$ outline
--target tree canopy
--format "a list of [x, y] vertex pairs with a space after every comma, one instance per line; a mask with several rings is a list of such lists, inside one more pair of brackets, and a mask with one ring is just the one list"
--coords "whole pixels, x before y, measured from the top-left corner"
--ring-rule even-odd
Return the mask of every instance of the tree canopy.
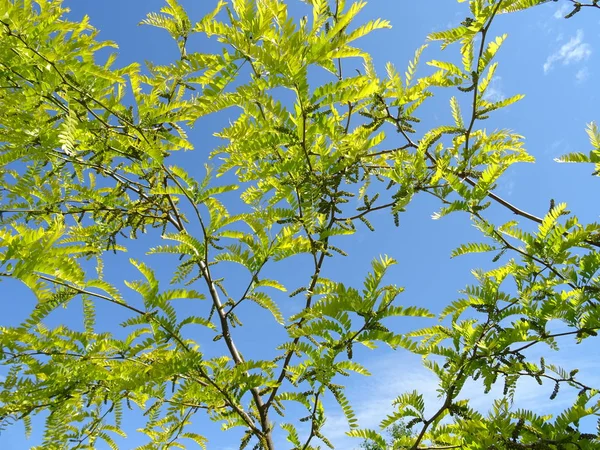
[[[138, 449], [215, 448], [197, 422], [208, 419], [239, 438], [240, 448], [333, 448], [324, 428], [332, 410], [342, 409], [348, 434], [371, 448], [424, 449], [600, 449], [600, 431], [589, 421], [600, 415], [599, 388], [579, 379], [577, 367], [563, 367], [530, 355], [533, 348], [544, 347], [559, 351], [564, 342], [596, 340], [600, 323], [600, 224], [583, 222], [561, 202], [552, 201], [542, 218], [511, 204], [494, 191], [501, 177], [514, 164], [534, 161], [517, 131], [486, 128], [486, 118], [522, 99], [521, 93], [497, 100], [486, 95], [499, 68], [495, 57], [506, 38], [496, 20], [541, 5], [545, 0], [469, 0], [469, 16], [452, 28], [430, 33], [428, 43], [446, 48], [445, 58], [421, 62], [422, 46], [404, 70], [388, 63], [379, 74], [370, 54], [359, 47], [361, 38], [391, 26], [392, 17], [362, 21], [363, 0], [302, 0], [310, 14], [294, 16], [288, 0], [219, 0], [205, 17], [191, 17], [178, 0], [167, 0], [159, 12], [150, 12], [140, 24], [165, 30], [179, 49], [171, 62], [118, 65], [114, 42], [98, 41], [93, 19], [71, 20], [61, 0], [0, 0], [0, 286], [18, 281], [35, 295], [36, 304], [22, 324], [0, 326], [0, 430], [23, 422], [26, 434], [40, 436], [33, 448], [131, 448], [131, 433], [145, 436]], [[327, 266], [351, 264], [346, 248], [350, 240], [375, 230], [371, 218], [382, 212], [401, 230], [402, 215], [417, 195], [429, 195], [439, 203], [435, 218], [463, 214], [480, 233], [480, 241], [463, 243], [451, 254], [491, 253], [492, 266], [473, 270], [475, 281], [458, 294], [449, 291], [444, 307], [435, 315], [415, 299], [407, 305], [386, 273], [397, 262], [392, 256], [372, 254], [371, 270], [355, 284], [329, 277]], [[363, 428], [345, 391], [346, 378], [369, 375], [368, 364], [358, 356], [381, 345], [420, 356], [437, 381], [440, 403], [431, 408], [421, 391], [398, 392], [390, 415], [381, 414], [381, 429]], [[568, 389], [576, 392], [559, 414], [540, 414], [532, 408], [514, 408], [526, 378], [550, 388], [540, 392], [554, 399]], [[594, 164], [594, 176], [600, 175], [600, 131], [593, 121], [587, 125], [591, 151], [565, 154], [559, 161]], [[221, 143], [208, 149], [188, 136], [214, 114], [227, 114], [223, 128], [211, 130]], [[452, 122], [439, 124], [420, 114], [423, 104], [447, 95]], [[466, 382], [495, 397], [490, 411], [477, 410], [461, 395]], [[271, 335], [272, 349], [245, 347], [248, 328]], [[595, 0], [588, 4], [572, 1], [566, 15], [594, 14], [600, 6]], [[63, 309], [78, 311], [78, 321], [55, 322], [51, 319]], [[498, 223], [488, 217], [490, 205], [502, 206], [509, 219]], [[122, 278], [124, 264], [135, 268], [139, 279]], [[410, 331], [397, 328], [396, 317], [411, 318]], [[1, 297], [4, 309], [19, 300]], [[392, 443], [386, 441], [384, 429], [392, 429]]]

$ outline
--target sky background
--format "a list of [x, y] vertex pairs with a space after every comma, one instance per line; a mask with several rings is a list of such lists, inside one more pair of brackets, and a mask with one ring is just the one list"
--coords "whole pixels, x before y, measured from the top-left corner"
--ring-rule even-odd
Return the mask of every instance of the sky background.
[[[600, 120], [598, 80], [600, 73], [600, 12], [586, 9], [568, 21], [561, 18], [569, 11], [567, 0], [540, 6], [529, 11], [498, 17], [490, 32], [492, 36], [509, 33], [497, 59], [500, 64], [488, 94], [494, 100], [525, 92], [525, 100], [495, 114], [484, 125], [487, 129], [510, 128], [526, 137], [526, 148], [536, 159], [536, 163], [513, 167], [501, 179], [496, 192], [515, 205], [539, 216], [547, 212], [550, 199], [569, 203], [569, 207], [584, 223], [598, 220], [597, 202], [598, 178], [591, 177], [592, 166], [557, 164], [553, 159], [566, 152], [590, 150], [584, 129], [587, 122]], [[469, 271], [474, 267], [489, 266], [491, 256], [450, 259], [450, 252], [461, 243], [481, 239], [465, 214], [455, 214], [437, 221], [430, 219], [440, 203], [422, 193], [400, 217], [401, 228], [394, 228], [391, 216], [384, 212], [372, 216], [377, 232], [372, 234], [365, 228], [343, 245], [350, 257], [325, 266], [325, 276], [357, 286], [364, 277], [374, 257], [384, 252], [399, 261], [386, 280], [407, 288], [399, 300], [400, 304], [426, 306], [436, 313], [457, 296], [457, 291], [474, 281]], [[357, 24], [378, 17], [390, 20], [394, 28], [376, 32], [359, 42], [359, 46], [370, 53], [380, 74], [384, 74], [385, 63], [391, 60], [402, 73], [418, 47], [424, 43], [428, 33], [458, 25], [467, 15], [467, 3], [460, 4], [451, 0], [371, 0], [359, 17]], [[165, 31], [137, 26], [147, 12], [159, 10], [164, 2], [155, 0], [65, 0], [64, 4], [71, 9], [70, 18], [77, 20], [87, 14], [100, 33], [99, 40], [113, 40], [119, 45], [117, 65], [124, 66], [132, 62], [148, 60], [155, 64], [166, 64], [177, 58], [177, 48]], [[418, 358], [401, 351], [380, 349], [374, 352], [359, 352], [357, 357], [373, 374], [371, 378], [354, 377], [346, 379], [349, 397], [363, 427], [375, 427], [391, 408], [391, 401], [399, 394], [415, 388], [424, 393], [429, 412], [436, 406], [436, 378], [421, 366]], [[270, 317], [253, 306], [242, 310], [247, 328], [235, 332], [241, 351], [267, 358], [274, 354], [272, 340], [283, 338], [281, 334], [266, 332], [261, 320]], [[564, 351], [546, 358], [568, 369], [579, 367], [583, 384], [600, 386], [598, 351], [589, 344], [565, 343]], [[196, 149], [178, 157], [192, 172], [196, 166], [199, 174], [210, 151], [219, 143], [211, 134], [223, 126], [232, 113], [226, 111], [198, 122], [191, 135]], [[1, 300], [11, 303], [0, 320], [1, 325], [15, 325], [24, 319], [36, 302], [30, 293], [16, 282], [2, 282]], [[553, 386], [538, 387], [535, 381], [531, 387], [525, 385], [518, 406], [534, 408], [539, 412], [551, 412], [568, 404], [572, 397], [565, 389], [552, 403], [548, 399]], [[126, 264], [127, 256], [142, 256], [144, 249], [157, 242], [144, 235], [125, 258], [107, 255], [106, 274], [108, 280], [136, 279], [140, 276]], [[429, 101], [421, 110], [422, 127], [427, 128], [452, 121], [446, 94]], [[345, 437], [346, 426], [341, 411], [332, 406], [326, 427], [332, 440], [338, 448], [358, 447], [359, 442]], [[197, 431], [210, 437], [209, 449], [237, 448], [235, 434], [220, 433], [215, 425], [205, 422], [198, 414]], [[35, 444], [38, 432], [28, 441], [24, 441], [22, 425], [18, 424], [0, 434], [0, 449], [23, 449]], [[306, 281], [301, 259], [278, 265], [277, 276], [284, 279], [290, 291]], [[193, 1], [181, 1], [194, 22], [216, 5], [215, 0]], [[466, 385], [463, 395], [472, 399], [472, 405], [485, 410], [493, 397], [483, 395], [480, 384]], [[435, 42], [423, 54], [420, 74], [429, 73], [425, 61], [436, 58], [454, 58], [459, 49], [451, 46], [441, 55]], [[80, 317], [80, 306], [75, 304], [51, 317], [50, 323], [70, 322]], [[115, 310], [101, 306], [99, 310], [99, 326], [119, 332], [114, 321]], [[515, 218], [503, 209], [492, 205], [486, 216], [497, 223]], [[277, 299], [284, 313], [294, 311], [294, 300], [284, 295]], [[123, 448], [132, 448], [143, 442], [132, 432], [128, 441], [119, 441]], [[393, 324], [407, 330], [422, 323], [399, 319]], [[163, 276], [171, 275], [161, 271], [161, 257], [153, 257], [148, 262]], [[289, 0], [290, 8], [301, 16], [304, 10], [300, 0]], [[190, 41], [190, 51], [207, 51], [201, 46], [213, 44]], [[227, 266], [227, 277], [246, 276], [241, 270]], [[134, 429], [139, 419], [133, 416], [129, 428]], [[542, 356], [541, 349], [536, 348], [530, 355]]]

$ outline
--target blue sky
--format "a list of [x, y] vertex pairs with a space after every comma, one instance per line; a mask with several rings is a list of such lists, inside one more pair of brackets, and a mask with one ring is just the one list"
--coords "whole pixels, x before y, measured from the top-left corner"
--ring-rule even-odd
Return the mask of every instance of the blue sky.
[[[526, 12], [499, 17], [491, 31], [493, 35], [508, 33], [508, 38], [498, 56], [499, 65], [489, 96], [499, 99], [519, 93], [527, 94], [523, 101], [495, 114], [484, 125], [488, 128], [510, 128], [525, 136], [527, 149], [537, 159], [536, 163], [511, 168], [501, 180], [496, 192], [519, 207], [537, 215], [547, 212], [550, 198], [566, 203], [582, 222], [597, 221], [596, 196], [598, 178], [591, 177], [592, 167], [555, 163], [554, 158], [570, 151], [588, 151], [589, 145], [584, 129], [587, 122], [600, 120], [597, 81], [600, 76], [600, 13], [585, 10], [568, 21], [561, 18], [568, 12], [566, 0], [547, 4]], [[451, 261], [450, 252], [461, 243], [479, 239], [478, 232], [471, 226], [467, 215], [455, 215], [435, 221], [430, 217], [439, 207], [438, 201], [421, 194], [400, 218], [401, 228], [395, 228], [389, 214], [381, 213], [372, 217], [377, 233], [363, 229], [344, 245], [350, 257], [325, 267], [325, 276], [354, 284], [368, 272], [371, 259], [385, 252], [400, 263], [391, 271], [387, 280], [406, 287], [399, 303], [425, 306], [436, 312], [457, 296], [457, 291], [473, 281], [470, 270], [482, 264], [488, 266], [490, 257], [466, 257]], [[391, 21], [394, 28], [377, 32], [361, 41], [360, 46], [372, 54], [377, 69], [383, 74], [385, 63], [390, 60], [402, 71], [428, 33], [456, 25], [466, 17], [467, 5], [448, 0], [407, 1], [391, 0], [371, 0], [358, 21], [381, 17]], [[164, 31], [136, 26], [148, 11], [156, 11], [164, 4], [157, 0], [65, 0], [73, 20], [89, 14], [92, 24], [101, 31], [99, 39], [114, 40], [119, 46], [118, 66], [145, 60], [158, 64], [170, 62], [177, 57], [177, 48]], [[348, 380], [349, 394], [363, 426], [374, 427], [390, 408], [391, 400], [401, 393], [415, 388], [424, 392], [432, 410], [437, 400], [435, 380], [420, 364], [417, 357], [380, 348], [374, 352], [360, 352], [358, 357], [374, 374], [368, 379], [355, 377]], [[241, 350], [256, 357], [269, 357], [273, 352], [271, 340], [282, 335], [266, 329], [261, 322], [269, 316], [247, 307], [247, 328], [239, 332]], [[208, 154], [218, 142], [211, 134], [227, 123], [229, 113], [222, 113], [198, 123], [192, 134], [196, 150], [177, 157], [185, 164], [201, 168]], [[583, 383], [600, 386], [600, 363], [590, 360], [589, 355], [599, 354], [588, 345], [567, 344], [566, 351], [547, 358], [568, 368], [580, 367]], [[18, 299], [0, 321], [3, 325], [19, 323], [35, 301], [24, 288], [12, 282], [3, 282], [3, 298]], [[553, 386], [534, 386], [525, 386], [521, 406], [536, 408], [541, 412], [550, 412], [572, 397], [562, 392], [554, 402], [546, 402]], [[423, 128], [450, 121], [450, 111], [445, 93], [421, 109]], [[236, 448], [236, 442], [199, 418], [197, 429], [211, 439], [210, 449]], [[328, 425], [334, 443], [340, 448], [352, 446], [344, 436], [345, 428], [341, 412], [332, 407]], [[116, 281], [124, 276], [134, 279], [139, 276], [128, 267], [127, 258], [108, 256], [107, 279]], [[33, 445], [33, 441], [23, 441], [22, 426], [17, 425], [0, 435], [0, 448], [19, 449]], [[276, 274], [292, 286], [303, 281], [301, 263], [296, 261], [278, 266]], [[193, 20], [213, 8], [216, 1], [189, 1], [182, 1]], [[423, 62], [433, 58], [454, 58], [458, 49], [450, 47], [442, 55], [432, 42], [422, 57], [422, 74], [428, 70]], [[464, 389], [475, 405], [484, 409], [490, 404], [490, 396], [484, 396], [479, 385], [470, 384]], [[74, 306], [52, 318], [55, 323], [74, 320], [80, 314], [79, 305]], [[498, 223], [514, 218], [507, 212], [493, 205], [486, 216]], [[114, 309], [100, 307], [100, 324], [113, 330]], [[140, 254], [156, 241], [143, 237], [133, 248], [132, 254]], [[280, 304], [284, 312], [294, 310], [291, 300], [282, 295]], [[133, 433], [121, 448], [132, 448], [141, 442]], [[288, 0], [294, 11], [302, 15], [302, 5], [299, 0]], [[394, 323], [402, 329], [411, 329], [415, 324], [400, 320]], [[242, 272], [228, 267], [227, 277], [245, 276]], [[152, 257], [150, 264], [160, 272], [160, 258]], [[191, 45], [208, 45], [192, 41]]]

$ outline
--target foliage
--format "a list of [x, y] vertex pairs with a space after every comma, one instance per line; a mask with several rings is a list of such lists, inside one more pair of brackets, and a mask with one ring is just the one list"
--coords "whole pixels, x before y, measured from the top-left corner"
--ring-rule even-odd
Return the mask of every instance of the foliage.
[[[313, 14], [301, 20], [291, 17], [285, 0], [219, 0], [213, 12], [195, 22], [175, 0], [141, 22], [167, 31], [180, 51], [171, 64], [113, 68], [117, 56], [99, 57], [114, 43], [98, 41], [86, 17], [81, 23], [68, 20], [59, 0], [0, 0], [0, 211], [0, 277], [20, 281], [36, 295], [37, 305], [21, 326], [0, 328], [0, 359], [8, 372], [0, 384], [0, 415], [3, 428], [21, 420], [30, 433], [34, 415], [46, 418], [42, 448], [117, 448], [129, 409], [143, 411], [147, 449], [210, 445], [190, 421], [202, 413], [226, 429], [241, 427], [241, 447], [275, 449], [274, 433], [283, 430], [290, 448], [309, 449], [330, 443], [324, 433], [326, 399], [335, 399], [346, 416], [351, 436], [369, 439], [384, 449], [387, 444], [378, 431], [361, 428], [339, 377], [369, 372], [352, 357], [358, 345], [372, 348], [381, 343], [421, 355], [438, 380], [443, 405], [428, 416], [422, 392], [399, 393], [392, 415], [382, 420], [382, 430], [404, 420], [409, 431], [396, 439], [393, 448], [534, 449], [599, 448], [598, 436], [581, 430], [579, 421], [600, 411], [598, 390], [577, 380], [578, 373], [528, 358], [527, 349], [545, 344], [557, 348], [561, 338], [594, 339], [600, 326], [598, 310], [600, 225], [582, 223], [561, 204], [553, 204], [545, 217], [536, 217], [513, 206], [493, 192], [499, 178], [512, 164], [533, 161], [519, 135], [508, 130], [486, 131], [481, 121], [522, 98], [518, 95], [493, 103], [484, 96], [497, 69], [494, 58], [506, 37], [490, 34], [495, 17], [536, 6], [542, 0], [470, 0], [471, 16], [456, 27], [428, 36], [459, 56], [427, 62], [434, 72], [418, 78], [419, 49], [404, 75], [389, 63], [385, 76], [376, 74], [370, 56], [355, 45], [359, 38], [390, 25], [386, 19], [357, 24], [364, 1], [305, 0]], [[397, 304], [401, 288], [382, 280], [394, 260], [387, 256], [376, 257], [360, 289], [324, 277], [324, 266], [344, 255], [344, 244], [375, 211], [387, 209], [395, 221], [419, 192], [439, 198], [438, 218], [465, 211], [482, 234], [482, 242], [463, 245], [453, 253], [494, 252], [494, 269], [473, 271], [477, 282], [444, 309], [438, 322], [404, 335], [386, 327], [386, 319], [397, 316], [435, 318], [425, 308]], [[268, 311], [286, 338], [265, 360], [244, 357], [235, 343], [247, 307], [251, 303]], [[519, 393], [518, 380], [527, 378], [554, 383], [553, 399], [568, 387], [580, 392], [575, 401], [554, 418], [510, 407]], [[214, 150], [205, 174], [192, 168], [202, 165], [168, 163], [196, 157], [195, 153], [175, 156], [179, 150], [192, 150], [189, 128], [206, 116], [227, 109], [236, 112], [229, 125], [216, 133], [224, 144]], [[155, 256], [131, 259], [142, 280], [109, 280], [103, 267], [108, 257], [144, 243], [141, 232], [154, 242], [147, 255], [161, 254], [172, 270], [169, 288], [152, 267]], [[454, 122], [417, 132], [420, 106], [440, 90], [456, 92], [449, 104]], [[487, 415], [457, 398], [467, 380], [481, 380], [486, 391], [503, 382], [504, 391]], [[291, 260], [310, 272], [301, 286], [287, 286], [267, 274]], [[534, 229], [515, 220], [494, 225], [485, 216], [491, 200], [539, 227]], [[81, 304], [83, 324], [48, 326], [47, 318], [60, 307], [76, 308]], [[592, 152], [564, 156], [563, 161], [594, 163], [599, 171], [600, 136], [594, 124], [589, 126]], [[124, 329], [99, 330], [95, 311], [107, 303]], [[192, 34], [217, 38], [219, 49], [202, 54], [187, 47]], [[281, 300], [288, 289], [301, 304], [292, 315], [282, 312]], [[327, 72], [330, 80], [316, 86], [308, 81], [311, 69]], [[359, 57], [365, 66], [355, 74], [341, 68]], [[182, 314], [178, 298], [193, 303], [194, 315]], [[213, 355], [195, 333], [221, 347]], [[552, 320], [568, 330], [554, 335], [548, 328]], [[288, 102], [278, 96], [283, 90], [294, 98]], [[240, 204], [228, 192], [238, 189]], [[244, 278], [230, 263], [243, 267]]]
[[399, 447], [394, 447], [394, 443], [403, 439], [407, 438], [414, 439], [414, 435], [407, 427], [405, 423], [401, 422], [394, 422], [386, 431], [389, 436], [388, 440], [385, 447], [382, 447], [370, 441], [366, 440], [362, 443], [360, 448], [367, 450], [384, 450], [387, 448], [399, 448], [400, 450], [409, 448], [405, 446]]

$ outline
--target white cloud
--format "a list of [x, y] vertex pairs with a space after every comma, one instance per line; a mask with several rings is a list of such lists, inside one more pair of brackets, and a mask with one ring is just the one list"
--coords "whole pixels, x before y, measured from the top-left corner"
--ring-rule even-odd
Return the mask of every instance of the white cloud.
[[[398, 352], [394, 352], [378, 358], [374, 364], [366, 364], [373, 375], [369, 378], [357, 377], [348, 384], [346, 393], [356, 414], [361, 428], [379, 429], [379, 422], [393, 411], [392, 401], [400, 394], [415, 390], [423, 395], [426, 407], [425, 415], [429, 416], [441, 406], [443, 400], [438, 397], [438, 379], [421, 364], [421, 358], [416, 355]], [[577, 378], [584, 383], [595, 388], [600, 387], [600, 360], [588, 358], [593, 353], [594, 343], [589, 339], [578, 346], [573, 342], [562, 342], [561, 351], [555, 352], [542, 345], [534, 347], [526, 352], [532, 362], [537, 362], [542, 355], [548, 363], [556, 364], [568, 371], [573, 368], [579, 368], [580, 372]], [[518, 383], [513, 411], [519, 408], [530, 409], [539, 414], [557, 414], [573, 403], [577, 395], [577, 390], [564, 385], [555, 400], [549, 400], [554, 386], [547, 380], [541, 387], [532, 379], [524, 377]], [[361, 440], [347, 437], [348, 425], [339, 408], [330, 403], [326, 407], [328, 413], [323, 432], [332, 442], [336, 448], [355, 449], [359, 447]], [[481, 380], [476, 381], [470, 380], [463, 386], [459, 399], [469, 399], [469, 406], [483, 413], [489, 411], [495, 399], [502, 397], [503, 381], [499, 381], [488, 394], [484, 394], [484, 388]]]
[[554, 12], [553, 17], [557, 19], [562, 19], [569, 12], [570, 8], [568, 4], [564, 3]]
[[508, 197], [512, 196], [516, 188], [516, 184], [514, 172], [508, 172], [502, 177], [500, 179], [498, 183], [498, 188], [502, 195]]
[[578, 71], [575, 76], [576, 80], [578, 83], [582, 83], [588, 79], [590, 74], [588, 68], [584, 67]]
[[563, 139], [557, 139], [551, 143], [550, 147], [545, 148], [544, 154], [551, 156], [553, 159], [559, 156], [573, 151], [571, 147], [568, 142]]
[[491, 102], [496, 102], [506, 99], [505, 95], [502, 89], [502, 78], [499, 76], [494, 76], [491, 80], [489, 85], [484, 95], [484, 99]]
[[[367, 365], [372, 374], [371, 377], [355, 379], [356, 383], [349, 387], [347, 394], [358, 419], [360, 428], [379, 429], [379, 423], [389, 414], [393, 412], [393, 400], [399, 395], [416, 389], [424, 397], [426, 408], [426, 414], [431, 415], [441, 404], [441, 400], [437, 396], [438, 381], [435, 375], [422, 366], [420, 356], [399, 352], [395, 352], [378, 359], [373, 366]], [[335, 406], [330, 404], [327, 408], [328, 413], [324, 433], [332, 442], [336, 448], [358, 448], [361, 440], [347, 437], [345, 433], [349, 430], [346, 420], [341, 412], [337, 412]]]
[[572, 63], [580, 62], [588, 59], [592, 52], [591, 47], [588, 43], [582, 41], [584, 36], [582, 29], [578, 29], [575, 37], [571, 38], [568, 42], [564, 44], [555, 52], [549, 56], [543, 66], [544, 73], [548, 73], [555, 63], [561, 63], [564, 65], [568, 65]]

